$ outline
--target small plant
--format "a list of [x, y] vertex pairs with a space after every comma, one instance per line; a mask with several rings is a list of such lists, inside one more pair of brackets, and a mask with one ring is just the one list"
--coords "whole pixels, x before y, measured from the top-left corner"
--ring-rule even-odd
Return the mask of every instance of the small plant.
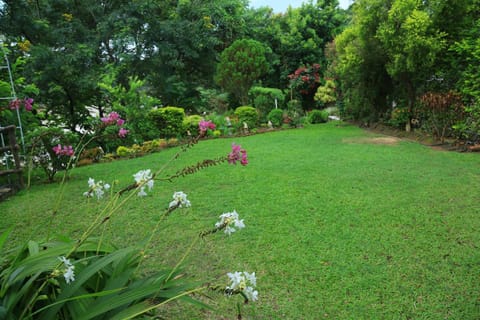
[[424, 119], [422, 127], [439, 140], [444, 143], [446, 137], [452, 135], [452, 127], [463, 118], [463, 105], [461, 95], [455, 92], [451, 91], [446, 93], [441, 93], [429, 92], [423, 95], [420, 99], [421, 104], [419, 110]]
[[308, 119], [309, 123], [314, 124], [325, 123], [328, 121], [328, 117], [329, 115], [327, 111], [323, 110], [312, 110], [308, 115]]
[[183, 122], [183, 126], [188, 135], [194, 136], [197, 136], [199, 133], [199, 123], [204, 119], [199, 115], [190, 115], [185, 118]]
[[272, 124], [275, 127], [279, 127], [282, 125], [284, 118], [284, 114], [283, 110], [279, 109], [274, 109], [270, 111], [267, 117], [267, 121], [268, 119]]
[[390, 125], [396, 128], [403, 129], [410, 120], [411, 116], [410, 111], [409, 113], [408, 108], [404, 107], [397, 107], [392, 110], [390, 118], [388, 122], [389, 124]]
[[236, 108], [235, 113], [235, 114], [238, 118], [239, 125], [243, 126], [244, 123], [246, 123], [249, 129], [256, 128], [258, 124], [259, 116], [257, 111], [254, 107], [248, 106], [243, 106]]
[[284, 104], [285, 100], [285, 94], [279, 89], [274, 88], [258, 87], [252, 87], [249, 92], [249, 95], [253, 101], [253, 105], [258, 111], [260, 115], [260, 119], [262, 122], [266, 120], [268, 113], [272, 110], [276, 108], [282, 108]]

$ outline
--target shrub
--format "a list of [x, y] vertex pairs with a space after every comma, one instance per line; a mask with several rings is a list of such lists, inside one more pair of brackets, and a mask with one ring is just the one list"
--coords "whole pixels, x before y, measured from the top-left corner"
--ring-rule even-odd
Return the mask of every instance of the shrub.
[[104, 152], [102, 148], [100, 147], [95, 147], [93, 148], [86, 149], [81, 153], [80, 158], [80, 160], [91, 160], [91, 162], [96, 163], [100, 161], [104, 154]]
[[451, 92], [444, 93], [428, 92], [420, 98], [421, 104], [419, 110], [423, 120], [422, 124], [422, 128], [439, 140], [443, 143], [446, 137], [450, 136], [452, 133], [452, 127], [463, 118], [463, 103], [460, 94], [450, 91]]
[[335, 103], [336, 101], [336, 86], [334, 81], [332, 80], [326, 80], [325, 84], [322, 86], [318, 87], [314, 97], [314, 100], [318, 102], [322, 107], [327, 107]]
[[[252, 87], [249, 92], [249, 95], [253, 101], [254, 107], [259, 111], [261, 121], [265, 121], [268, 113], [276, 107], [283, 107], [285, 96], [281, 90], [276, 88], [256, 87]], [[277, 105], [275, 104], [275, 100], [277, 100]]]
[[185, 132], [189, 131], [192, 136], [197, 136], [199, 133], [199, 126], [200, 120], [201, 122], [203, 118], [199, 115], [189, 115], [191, 116], [187, 116], [183, 121], [183, 124]]
[[291, 99], [287, 104], [287, 114], [285, 119], [285, 117], [283, 118], [288, 121], [285, 122], [291, 126], [296, 127], [302, 126], [305, 121], [304, 114], [301, 101], [296, 99]]
[[480, 104], [476, 104], [464, 108], [465, 118], [457, 123], [453, 127], [458, 138], [465, 141], [470, 144], [475, 144], [480, 143]]
[[259, 118], [257, 110], [253, 107], [249, 106], [241, 106], [237, 108], [236, 107], [235, 114], [238, 118], [239, 124], [242, 126], [244, 122], [247, 123], [247, 124], [250, 129], [258, 127], [257, 126]]
[[73, 149], [78, 140], [76, 136], [70, 133], [64, 132], [61, 128], [55, 127], [48, 128], [40, 127], [26, 135], [26, 140], [29, 141], [28, 148], [31, 152], [29, 162], [30, 170], [34, 167], [38, 167], [42, 168], [50, 182], [54, 182], [54, 177], [57, 172], [63, 170], [69, 171], [68, 170], [74, 162], [76, 156]]
[[116, 151], [117, 156], [122, 157], [128, 157], [134, 153], [134, 152], [135, 151], [130, 148], [123, 146], [119, 146]]
[[398, 107], [394, 109], [393, 108], [388, 124], [394, 127], [402, 129], [406, 127], [405, 126], [410, 119], [410, 113], [409, 113], [407, 108], [405, 107]]
[[326, 123], [328, 120], [328, 112], [324, 110], [314, 110], [310, 112], [308, 116], [309, 123], [314, 124], [322, 123]]
[[283, 121], [283, 110], [279, 109], [274, 109], [270, 111], [267, 117], [267, 119], [271, 122], [274, 127], [279, 127], [282, 125]]
[[160, 133], [161, 136], [167, 138], [177, 137], [181, 136], [184, 132], [183, 122], [185, 117], [185, 112], [183, 108], [175, 107], [171, 106], [167, 106], [162, 108], [154, 109], [149, 112], [149, 116], [155, 124]]

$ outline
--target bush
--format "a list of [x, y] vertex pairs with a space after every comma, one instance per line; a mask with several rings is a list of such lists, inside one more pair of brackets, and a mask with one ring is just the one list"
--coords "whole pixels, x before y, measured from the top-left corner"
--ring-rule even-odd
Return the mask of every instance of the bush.
[[452, 91], [444, 93], [432, 92], [425, 93], [420, 99], [419, 111], [422, 118], [422, 128], [434, 137], [443, 143], [446, 137], [452, 136], [452, 127], [457, 123], [463, 119], [463, 113], [464, 107], [462, 102], [461, 95]]
[[244, 122], [248, 125], [249, 129], [251, 129], [256, 128], [258, 123], [259, 117], [257, 110], [253, 107], [249, 106], [242, 106], [237, 108], [236, 107], [235, 114], [238, 118], [239, 124], [242, 126]]
[[91, 162], [96, 163], [98, 163], [101, 159], [103, 157], [104, 153], [103, 149], [100, 147], [93, 147], [95, 148], [84, 149], [80, 156], [80, 160], [91, 160]]
[[185, 132], [189, 131], [191, 135], [195, 137], [198, 136], [199, 132], [199, 124], [200, 122], [203, 118], [199, 115], [192, 115], [188, 116], [184, 119], [183, 124]]
[[480, 143], [480, 104], [475, 104], [468, 107], [464, 107], [465, 117], [464, 119], [453, 126], [458, 138], [465, 141], [470, 144], [476, 144]]
[[130, 148], [123, 146], [119, 146], [116, 151], [117, 156], [122, 157], [128, 157], [133, 154], [134, 154], [134, 150], [133, 150]]
[[53, 182], [55, 174], [59, 171], [65, 170], [66, 174], [76, 158], [75, 152], [73, 150], [78, 140], [78, 139], [74, 134], [65, 132], [61, 128], [55, 127], [45, 128], [47, 127], [38, 127], [38, 128], [30, 132], [26, 136], [27, 146], [28, 150], [31, 150], [30, 158], [28, 162], [31, 168], [36, 167], [42, 168], [48, 178], [49, 182]]
[[179, 137], [184, 133], [184, 129], [183, 122], [185, 117], [185, 113], [184, 109], [179, 107], [168, 106], [162, 108], [154, 109], [149, 112], [149, 116], [152, 120], [159, 131], [161, 136], [167, 138]]
[[314, 124], [322, 123], [326, 123], [328, 120], [328, 112], [324, 110], [314, 110], [310, 112], [308, 116], [309, 123]]
[[304, 116], [304, 112], [303, 110], [301, 101], [296, 99], [291, 99], [287, 104], [287, 116], [283, 118], [285, 119], [284, 123], [288, 124], [290, 126], [294, 127], [298, 127], [302, 125], [305, 121]]
[[268, 113], [276, 107], [275, 102], [275, 98], [277, 101], [277, 107], [283, 107], [285, 99], [285, 95], [283, 93], [280, 89], [273, 88], [259, 87], [252, 87], [249, 92], [249, 95], [253, 101], [254, 106], [259, 112], [261, 121], [265, 121]]
[[410, 113], [409, 113], [407, 108], [405, 107], [398, 107], [394, 109], [393, 109], [391, 113], [390, 120], [389, 118], [388, 124], [392, 126], [400, 129], [404, 129], [406, 124], [410, 121]]
[[279, 109], [274, 109], [270, 111], [267, 117], [267, 119], [271, 122], [274, 127], [279, 127], [282, 125], [283, 121], [283, 110]]

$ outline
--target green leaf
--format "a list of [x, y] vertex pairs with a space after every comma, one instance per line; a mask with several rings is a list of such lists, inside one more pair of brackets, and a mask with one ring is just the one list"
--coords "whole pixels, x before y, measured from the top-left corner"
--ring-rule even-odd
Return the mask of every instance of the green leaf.
[[5, 243], [9, 235], [13, 229], [13, 226], [9, 228], [4, 232], [0, 235], [0, 250], [2, 250]]

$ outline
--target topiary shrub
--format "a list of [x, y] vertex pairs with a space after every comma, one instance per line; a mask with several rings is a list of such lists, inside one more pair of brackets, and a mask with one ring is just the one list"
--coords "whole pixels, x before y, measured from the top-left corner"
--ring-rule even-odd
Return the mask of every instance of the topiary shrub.
[[152, 120], [160, 132], [160, 136], [167, 138], [179, 137], [184, 133], [184, 129], [183, 122], [185, 117], [185, 113], [184, 109], [179, 107], [168, 106], [163, 108], [153, 109], [149, 112], [149, 116]]
[[[249, 96], [253, 102], [254, 107], [259, 111], [260, 119], [262, 122], [266, 120], [268, 113], [276, 107], [283, 107], [285, 100], [285, 95], [280, 89], [263, 87], [252, 87], [249, 92]], [[277, 100], [277, 105], [275, 104], [275, 100]]]
[[308, 115], [308, 119], [310, 124], [326, 123], [328, 120], [328, 112], [324, 110], [312, 110]]
[[267, 118], [272, 124], [275, 127], [281, 127], [284, 118], [283, 117], [283, 110], [279, 109], [273, 109], [268, 113]]
[[236, 107], [235, 114], [238, 118], [239, 124], [242, 126], [244, 122], [247, 123], [249, 129], [257, 128], [259, 117], [257, 110], [253, 107], [249, 106], [241, 106], [237, 108]]

